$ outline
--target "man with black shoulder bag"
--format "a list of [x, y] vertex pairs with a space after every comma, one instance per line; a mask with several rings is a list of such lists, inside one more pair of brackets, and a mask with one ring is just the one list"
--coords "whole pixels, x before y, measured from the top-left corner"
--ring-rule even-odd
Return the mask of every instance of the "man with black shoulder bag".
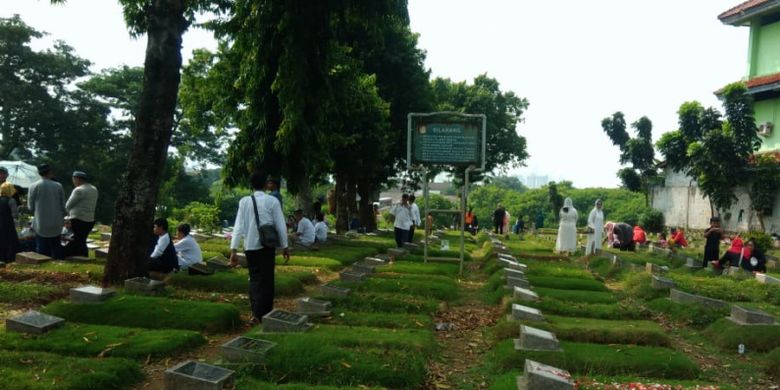
[[249, 293], [252, 312], [250, 324], [261, 322], [262, 317], [273, 309], [275, 257], [277, 247], [283, 248], [283, 255], [286, 264], [289, 260], [289, 255], [287, 233], [285, 219], [277, 199], [264, 193], [263, 189], [266, 184], [266, 175], [257, 172], [251, 175], [250, 180], [254, 193], [241, 199], [232, 234], [230, 262], [232, 266], [238, 266], [237, 249], [243, 237], [244, 243], [244, 251], [246, 256], [250, 279], [249, 284], [250, 289]]

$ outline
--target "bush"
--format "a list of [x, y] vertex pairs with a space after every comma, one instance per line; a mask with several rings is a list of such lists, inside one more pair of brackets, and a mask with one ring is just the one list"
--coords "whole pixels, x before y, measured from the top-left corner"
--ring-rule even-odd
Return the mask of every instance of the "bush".
[[740, 344], [744, 344], [748, 351], [766, 352], [778, 347], [780, 347], [780, 327], [773, 325], [762, 325], [740, 326], [727, 319], [722, 318], [705, 329], [704, 336], [709, 340], [722, 349], [728, 351], [736, 351]]
[[640, 226], [642, 226], [645, 231], [649, 233], [660, 233], [664, 231], [665, 227], [665, 220], [664, 215], [661, 211], [654, 209], [650, 209], [641, 214], [639, 221]]
[[[199, 229], [199, 230], [211, 233], [221, 228], [220, 213], [218, 206], [197, 202], [191, 202], [182, 209], [175, 209], [173, 213], [173, 218], [182, 222], [183, 223], [187, 223]], [[172, 226], [172, 231], [176, 230]]]
[[751, 238], [755, 241], [756, 248], [765, 253], [769, 250], [773, 248], [774, 241], [771, 235], [767, 233], [759, 231], [750, 231], [745, 235], [746, 241]]

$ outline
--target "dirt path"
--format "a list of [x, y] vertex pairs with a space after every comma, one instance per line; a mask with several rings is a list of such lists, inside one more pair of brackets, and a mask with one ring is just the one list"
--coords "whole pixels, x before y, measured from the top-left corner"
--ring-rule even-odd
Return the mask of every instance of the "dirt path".
[[483, 355], [491, 349], [492, 344], [489, 338], [485, 333], [486, 329], [496, 324], [503, 313], [501, 306], [488, 306], [476, 299], [476, 294], [482, 283], [471, 281], [466, 281], [461, 283], [467, 296], [463, 303], [457, 306], [451, 307], [435, 316], [434, 320], [435, 324], [451, 324], [449, 330], [440, 330], [435, 333], [440, 346], [440, 352], [438, 358], [429, 363], [426, 383], [427, 389], [486, 389], [490, 379], [472, 370], [484, 362]]

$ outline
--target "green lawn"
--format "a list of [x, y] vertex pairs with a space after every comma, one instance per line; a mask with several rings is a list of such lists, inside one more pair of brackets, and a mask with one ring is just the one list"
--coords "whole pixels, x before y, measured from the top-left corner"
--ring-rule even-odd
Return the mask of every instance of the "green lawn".
[[[605, 320], [589, 318], [565, 317], [550, 315], [545, 315], [546, 322], [524, 321], [521, 322], [536, 328], [547, 330], [553, 333], [561, 340], [573, 341], [586, 343], [609, 344], [630, 344], [656, 346], [670, 346], [670, 341], [665, 330], [655, 322], [640, 320]], [[501, 321], [496, 328], [496, 336], [500, 339], [517, 338], [519, 321]]]
[[195, 301], [189, 301], [128, 295], [120, 295], [98, 305], [83, 305], [64, 302], [54, 302], [44, 307], [42, 311], [65, 319], [69, 321], [93, 324], [158, 329], [184, 329], [200, 331], [218, 332], [233, 329], [240, 324], [239, 311], [234, 305]]
[[[212, 275], [189, 275], [185, 273], [176, 273], [170, 278], [168, 283], [172, 286], [185, 289], [212, 292], [235, 293], [247, 293], [249, 288], [247, 271], [243, 270], [235, 270], [226, 272], [219, 272]], [[281, 272], [277, 269], [274, 286], [276, 296], [291, 296], [301, 293], [304, 289], [304, 284], [311, 284], [316, 282], [316, 275], [310, 272]]]

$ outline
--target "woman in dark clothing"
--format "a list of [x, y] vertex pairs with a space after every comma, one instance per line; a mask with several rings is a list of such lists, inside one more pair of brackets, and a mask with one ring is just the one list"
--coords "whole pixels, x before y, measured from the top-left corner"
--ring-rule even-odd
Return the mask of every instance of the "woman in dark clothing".
[[704, 250], [703, 268], [707, 268], [708, 264], [713, 261], [720, 259], [719, 250], [720, 241], [723, 234], [723, 230], [720, 225], [720, 220], [717, 216], [710, 219], [710, 227], [704, 231], [704, 236], [706, 239]]
[[5, 182], [0, 187], [0, 261], [5, 262], [9, 262], [14, 261], [19, 247], [19, 243], [14, 220], [12, 207], [16, 204], [13, 200], [13, 196], [15, 193], [15, 188], [11, 183]]

